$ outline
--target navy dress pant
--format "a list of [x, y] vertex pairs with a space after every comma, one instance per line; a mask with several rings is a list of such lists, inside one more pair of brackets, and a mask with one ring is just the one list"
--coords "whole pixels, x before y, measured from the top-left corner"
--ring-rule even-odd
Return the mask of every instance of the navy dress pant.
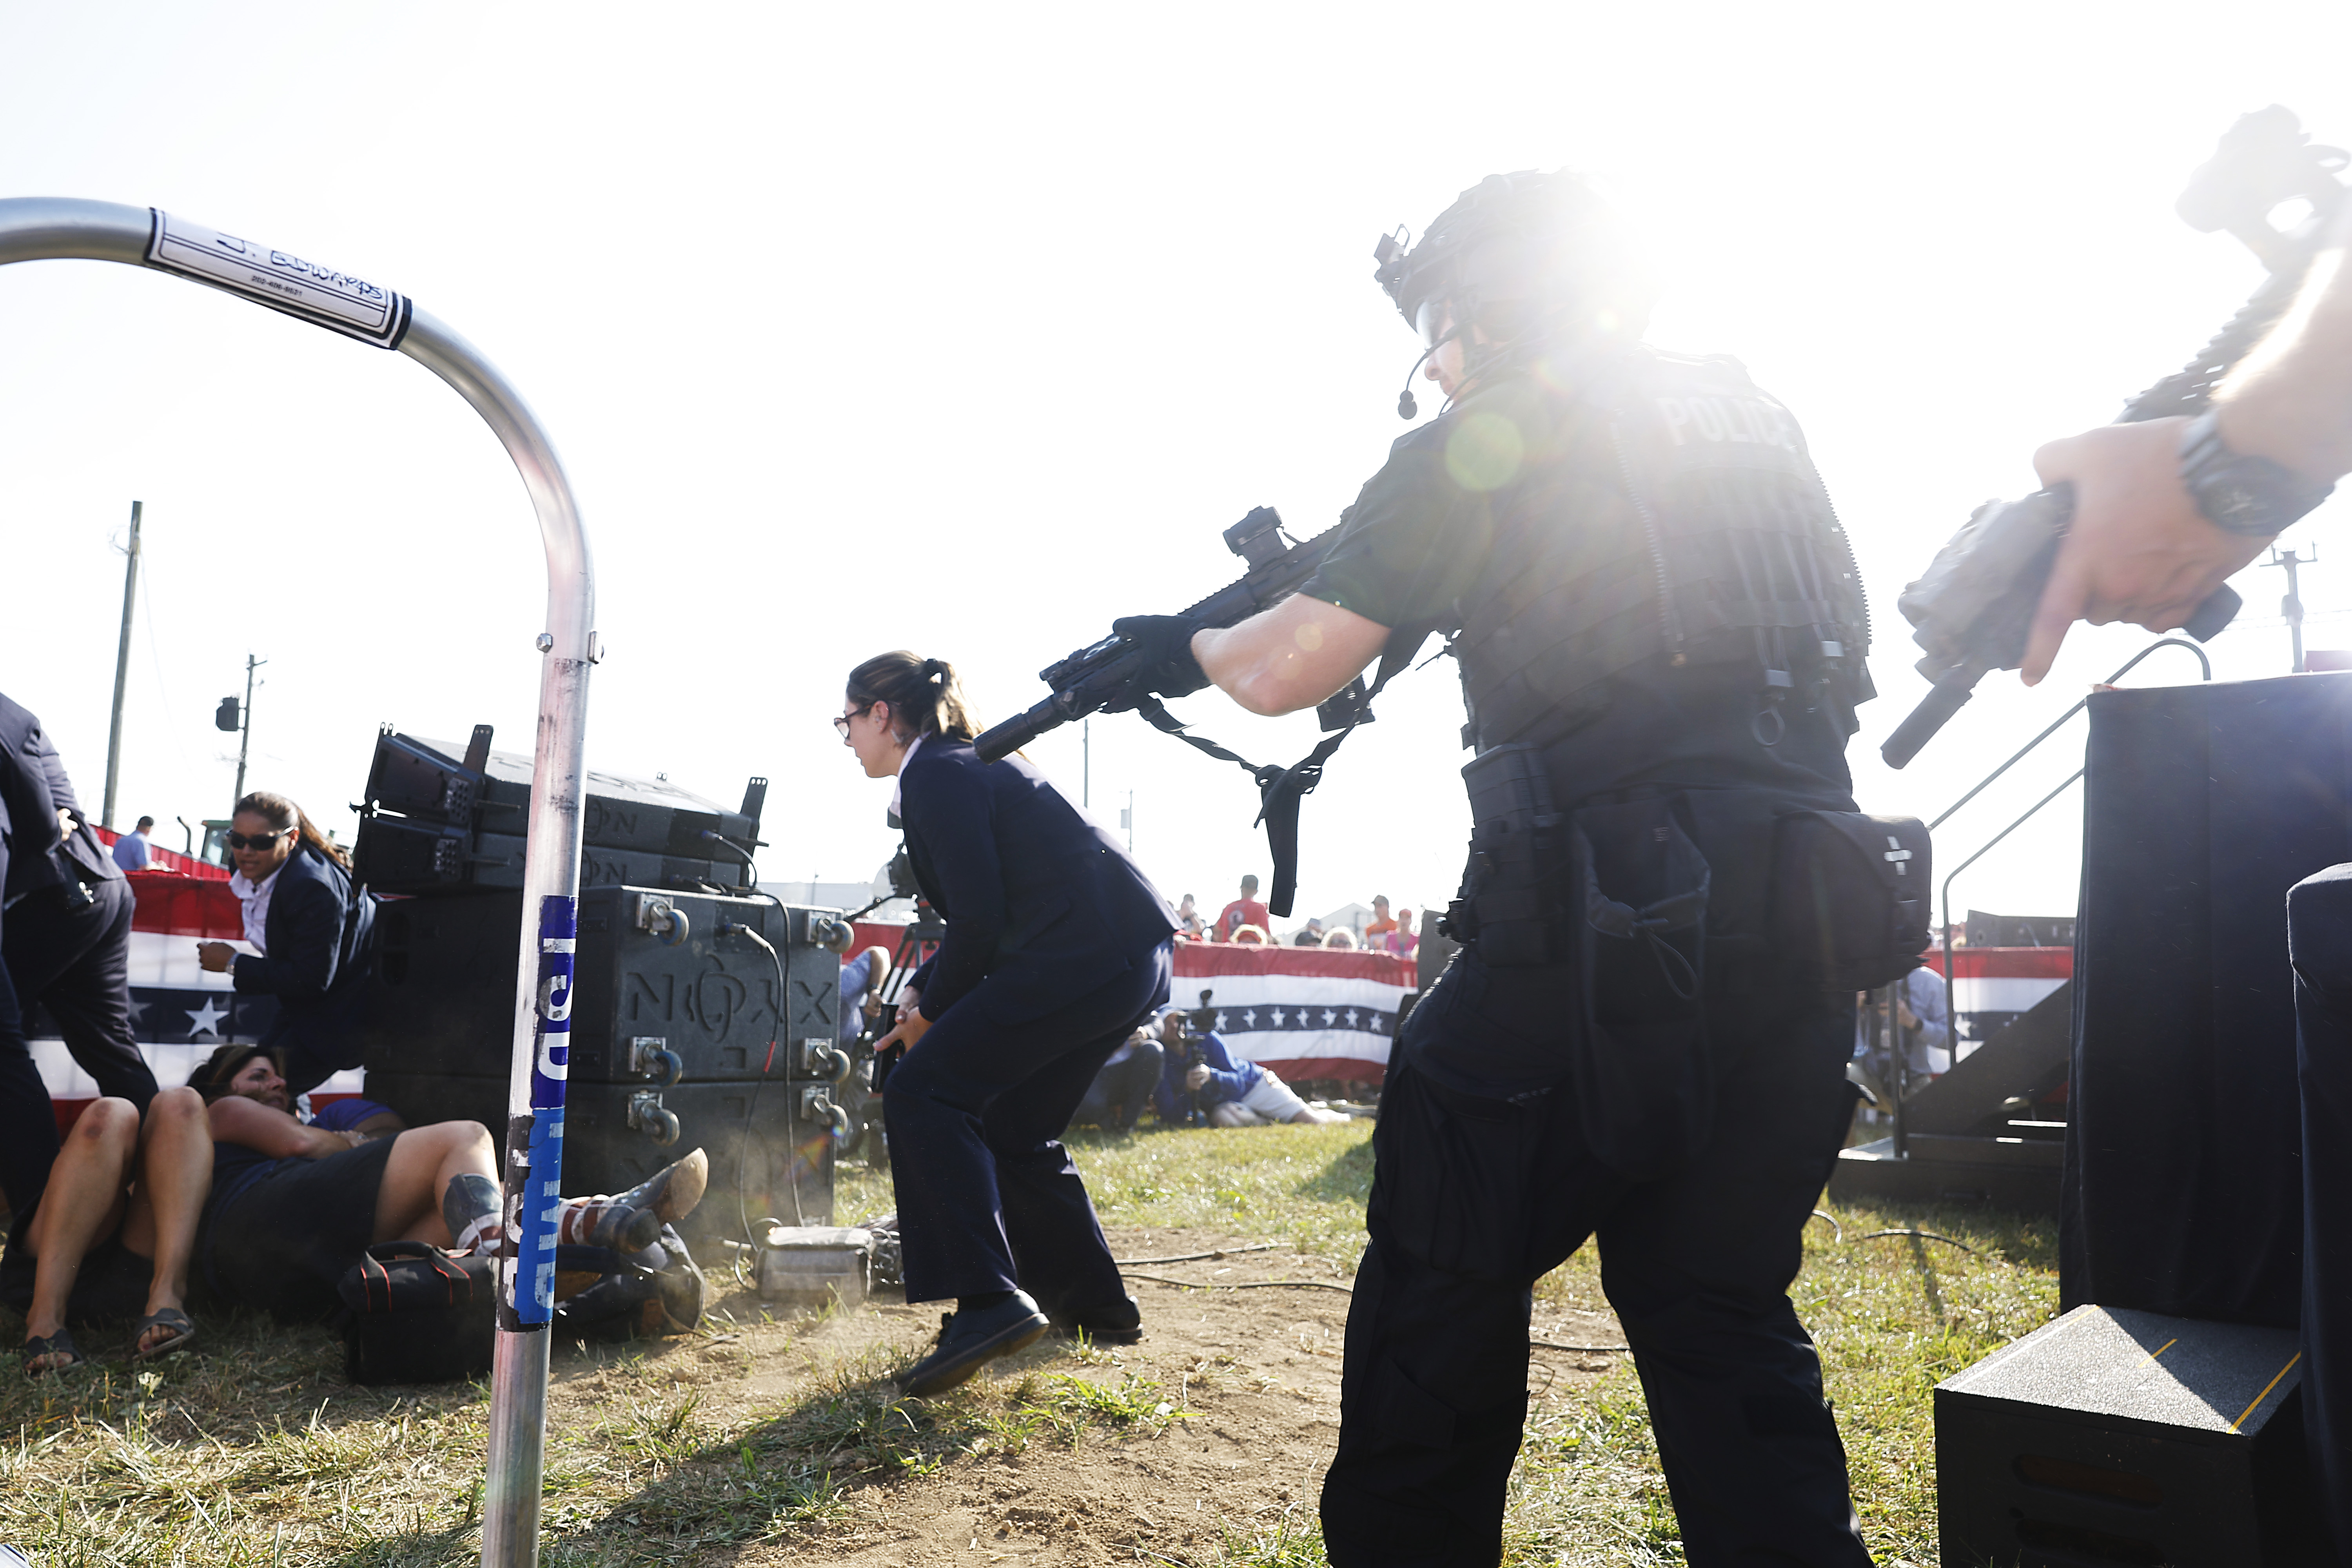
[[42, 889], [17, 900], [0, 921], [0, 950], [11, 994], [0, 1006], [0, 1184], [5, 1185], [12, 1211], [26, 1214], [40, 1191], [58, 1148], [50, 1100], [26, 1045], [26, 1026], [36, 1006], [47, 1012], [73, 1058], [95, 1080], [99, 1094], [128, 1100], [143, 1113], [158, 1091], [157, 1081], [134, 1042], [129, 1005], [128, 948], [135, 898], [127, 880], [109, 879], [91, 886], [92, 902], [79, 906], [60, 889]]
[[[1855, 1102], [1843, 1072], [1853, 1042], [1853, 1002], [1817, 994], [1728, 994], [1710, 979], [1708, 998], [1718, 1112], [1711, 1139], [1692, 1163], [1665, 1178], [1634, 1183], [1592, 1158], [1568, 1085], [1512, 1101], [1456, 1093], [1413, 1068], [1402, 1047], [1381, 1098], [1368, 1232], [1348, 1321], [1339, 1443], [1321, 1496], [1326, 1548], [1335, 1568], [1491, 1568], [1499, 1559], [1506, 1492], [1527, 1412], [1532, 1284], [1597, 1235], [1604, 1288], [1631, 1346], [1692, 1568], [1762, 1564], [1864, 1568], [1871, 1562], [1850, 1507], [1844, 1452], [1823, 1394], [1818, 1356], [1786, 1293], [1801, 1263], [1801, 1232], [1829, 1176]], [[1426, 1031], [1478, 1026], [1472, 1010], [1448, 1006], [1442, 982], [1412, 1020]]]
[[1050, 1313], [1079, 1313], [1124, 1298], [1124, 1288], [1080, 1176], [1059, 1139], [1109, 1054], [1169, 997], [1171, 956], [1164, 942], [1128, 972], [1041, 1018], [1010, 1026], [990, 1017], [988, 979], [945, 1011], [892, 1071], [887, 1082], [884, 1109], [899, 1222], [907, 1299], [917, 1302], [1022, 1289]]
[[2343, 1561], [2352, 1540], [2352, 865], [2338, 865], [2302, 881], [2288, 895], [2288, 942], [2295, 976], [2298, 1072], [2301, 1090], [2303, 1221], [2301, 1331], [2303, 1373], [2300, 1391], [2314, 1493]]

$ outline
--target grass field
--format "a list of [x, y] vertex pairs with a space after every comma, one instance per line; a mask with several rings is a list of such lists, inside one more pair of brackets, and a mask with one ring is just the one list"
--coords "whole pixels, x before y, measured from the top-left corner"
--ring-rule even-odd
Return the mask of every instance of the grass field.
[[[198, 1354], [136, 1372], [117, 1361], [38, 1383], [0, 1378], [0, 1537], [45, 1564], [442, 1565], [474, 1562], [486, 1394], [480, 1386], [369, 1391], [342, 1383], [340, 1348], [327, 1332], [207, 1317]], [[854, 1522], [895, 1484], [971, 1473], [1037, 1444], [1096, 1455], [1144, 1443], [1187, 1416], [1180, 1394], [1114, 1358], [1087, 1349], [931, 1403], [895, 1401], [882, 1382], [898, 1350], [826, 1365], [794, 1350], [805, 1330], [761, 1324], [755, 1298], [735, 1297], [736, 1320], [714, 1320], [694, 1340], [558, 1354], [545, 1493], [549, 1565], [768, 1563]], [[1960, 1210], [1837, 1211], [1844, 1239], [1816, 1221], [1794, 1294], [1822, 1351], [1868, 1537], [1883, 1563], [1935, 1561], [1931, 1386], [2055, 1311], [2055, 1226]], [[1358, 1251], [1370, 1166], [1367, 1124], [1076, 1138], [1075, 1145], [1107, 1225], [1286, 1242], [1301, 1255], [1281, 1264], [1288, 1275], [1344, 1280]], [[1538, 1357], [1539, 1395], [1512, 1491], [1508, 1563], [1678, 1563], [1676, 1532], [1630, 1364], [1585, 1379], [1553, 1378]], [[1309, 1498], [1280, 1517], [1229, 1533], [1223, 1553], [1184, 1562], [1287, 1568], [1323, 1563]], [[1539, 1311], [1604, 1306], [1589, 1248], [1539, 1286]], [[839, 1216], [864, 1219], [889, 1207], [885, 1179], [856, 1166], [843, 1172]], [[118, 1354], [120, 1336], [85, 1336], [85, 1349]], [[1963, 1247], [1874, 1230], [1932, 1229]]]

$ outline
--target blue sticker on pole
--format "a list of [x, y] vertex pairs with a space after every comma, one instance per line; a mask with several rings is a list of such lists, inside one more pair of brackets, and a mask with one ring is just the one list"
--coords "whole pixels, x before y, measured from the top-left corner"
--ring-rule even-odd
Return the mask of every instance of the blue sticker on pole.
[[576, 900], [567, 895], [542, 899], [530, 1093], [530, 1159], [520, 1203], [512, 1311], [520, 1323], [545, 1324], [552, 1316], [565, 1100], [576, 945]]

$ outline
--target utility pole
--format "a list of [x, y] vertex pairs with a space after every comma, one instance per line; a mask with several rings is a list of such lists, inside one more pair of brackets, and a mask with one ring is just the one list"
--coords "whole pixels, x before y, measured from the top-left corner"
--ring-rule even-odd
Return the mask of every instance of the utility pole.
[[256, 669], [268, 661], [260, 661], [249, 653], [247, 667], [247, 687], [242, 710], [235, 695], [222, 699], [215, 710], [215, 727], [223, 732], [240, 732], [240, 745], [235, 790], [232, 803], [243, 797], [249, 743], [250, 712]]
[[2302, 565], [2317, 563], [2315, 546], [2312, 554], [2300, 557], [2295, 550], [2282, 552], [2273, 547], [2266, 565], [2280, 567], [2286, 573], [2287, 592], [2282, 602], [2282, 613], [2290, 626], [2293, 661], [2291, 668], [2294, 673], [2305, 673], [2305, 656], [2303, 639], [2304, 606], [2299, 595], [2298, 568]]
[[118, 650], [101, 815], [102, 824], [110, 828], [114, 826], [127, 678], [127, 668], [130, 657], [140, 557], [142, 502], [133, 500], [127, 549], [126, 580]]

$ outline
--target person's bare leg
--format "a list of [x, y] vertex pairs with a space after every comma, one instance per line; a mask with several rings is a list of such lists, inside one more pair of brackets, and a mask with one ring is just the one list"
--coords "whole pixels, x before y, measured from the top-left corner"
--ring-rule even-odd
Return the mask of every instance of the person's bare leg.
[[[81, 1262], [88, 1250], [121, 1223], [125, 1205], [124, 1192], [136, 1155], [139, 1123], [137, 1110], [127, 1100], [103, 1097], [87, 1107], [65, 1140], [26, 1238], [37, 1259], [34, 1297], [26, 1316], [26, 1342], [53, 1335], [65, 1326], [65, 1313]], [[27, 1364], [27, 1371], [53, 1371], [58, 1363], [46, 1356]]]
[[379, 1191], [373, 1239], [379, 1242], [394, 1239], [417, 1240], [446, 1247], [454, 1242], [441, 1214], [441, 1196], [452, 1176], [473, 1172], [498, 1181], [498, 1152], [488, 1130], [477, 1121], [447, 1121], [404, 1131], [395, 1137]]
[[[137, 1181], [123, 1224], [122, 1240], [126, 1249], [152, 1260], [153, 1273], [145, 1310], [149, 1315], [165, 1309], [183, 1309], [198, 1222], [211, 1184], [213, 1146], [204, 1101], [194, 1089], [163, 1089], [152, 1103], [142, 1131]], [[171, 1337], [172, 1330], [159, 1326], [150, 1329], [135, 1348], [141, 1352]]]

